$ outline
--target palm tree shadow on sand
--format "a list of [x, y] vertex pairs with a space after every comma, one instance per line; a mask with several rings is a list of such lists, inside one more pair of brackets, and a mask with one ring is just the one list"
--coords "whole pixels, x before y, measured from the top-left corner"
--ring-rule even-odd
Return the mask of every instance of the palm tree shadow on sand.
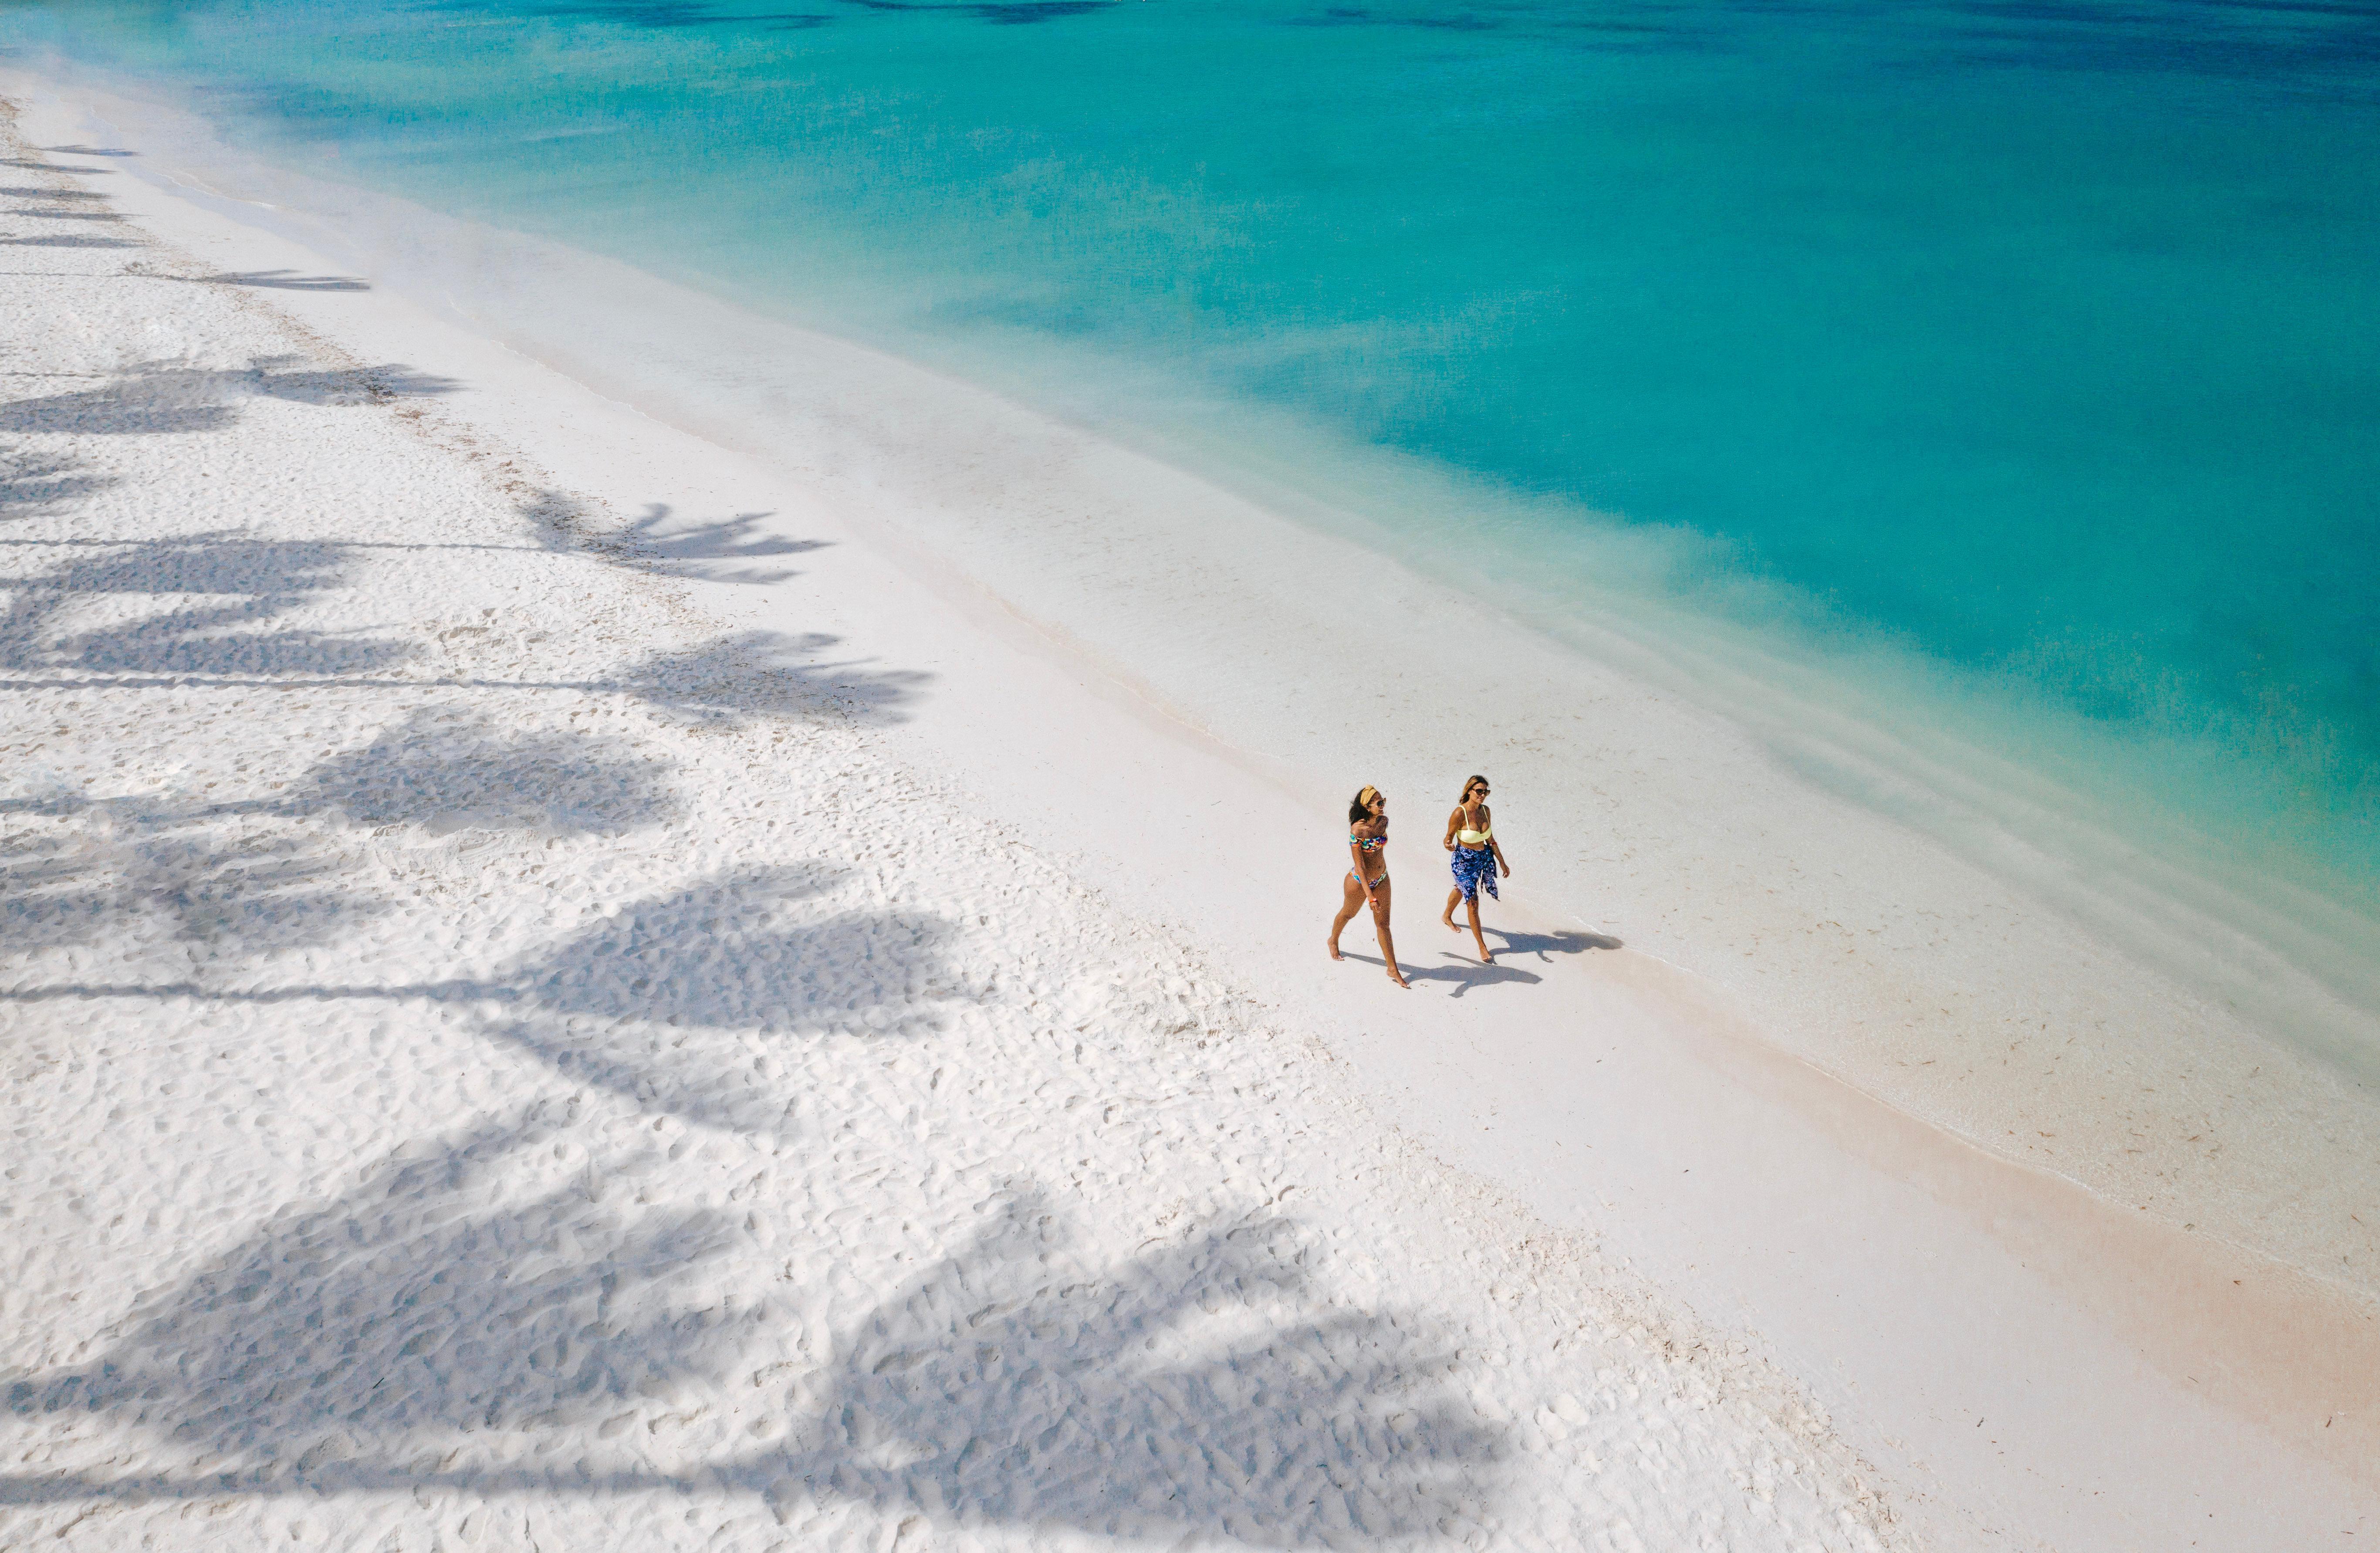
[[169, 277], [189, 279], [195, 284], [232, 285], [253, 288], [311, 292], [361, 292], [372, 289], [370, 283], [358, 277], [308, 274], [286, 269], [246, 272], [226, 272], [198, 277]]
[[[307, 369], [297, 357], [255, 357], [247, 370], [201, 368], [166, 361], [142, 363], [97, 387], [0, 403], [0, 431], [23, 434], [54, 432], [114, 435], [180, 434], [217, 431], [233, 423], [244, 400], [273, 398], [329, 406], [384, 404], [401, 395], [439, 395], [455, 391], [459, 383], [393, 363], [367, 369]], [[127, 247], [120, 239], [90, 237], [0, 239], [28, 246]]]
[[825, 712], [847, 720], [867, 722], [897, 722], [933, 676], [928, 672], [884, 668], [872, 660], [838, 656], [843, 638], [829, 634], [758, 631], [729, 635], [685, 650], [651, 654], [602, 679], [574, 687], [625, 693], [657, 708], [708, 722], [738, 723], [759, 716], [807, 717]]
[[[10, 1378], [8, 1410], [18, 1416], [64, 1411], [140, 1413], [177, 1446], [257, 1463], [373, 1462], [372, 1473], [395, 1478], [389, 1461], [419, 1438], [474, 1428], [519, 1428], [532, 1413], [547, 1427], [580, 1421], [646, 1382], [697, 1368], [718, 1343], [703, 1322], [682, 1323], [649, 1297], [659, 1280], [686, 1273], [730, 1244], [722, 1219], [701, 1213], [645, 1213], [605, 1231], [583, 1183], [550, 1186], [526, 1203], [501, 1204], [521, 1156], [561, 1132], [529, 1115], [395, 1150], [339, 1199], [288, 1210], [170, 1288], [140, 1296], [107, 1341], [106, 1357], [73, 1370]], [[59, 1496], [16, 1478], [0, 1496], [18, 1504]]]
[[807, 1445], [744, 1467], [748, 1482], [773, 1473], [767, 1493], [787, 1521], [802, 1503], [856, 1499], [880, 1509], [1073, 1527], [1117, 1537], [1173, 1541], [1194, 1534], [1273, 1547], [1342, 1547], [1353, 1537], [1402, 1539], [1495, 1495], [1502, 1434], [1452, 1395], [1463, 1378], [1452, 1343], [1413, 1315], [1322, 1306], [1306, 1268], [1312, 1241], [1295, 1222], [1276, 1219], [1212, 1226], [1086, 1278], [1068, 1271], [1064, 1227], [1042, 1197], [1023, 1194], [967, 1248], [935, 1266], [845, 1330]]
[[[238, 533], [211, 532], [178, 538], [134, 541], [96, 551], [74, 551], [46, 572], [12, 579], [6, 607], [0, 613], [0, 667], [23, 671], [56, 670], [159, 674], [350, 675], [384, 673], [414, 655], [416, 645], [402, 640], [292, 626], [282, 618], [344, 583], [350, 548], [334, 541], [258, 540]], [[125, 603], [173, 598], [192, 601], [125, 618]], [[75, 629], [84, 608], [106, 603], [109, 623]]]
[[937, 916], [916, 912], [841, 910], [820, 916], [809, 904], [837, 882], [836, 870], [815, 864], [734, 871], [628, 905], [464, 996], [510, 998], [503, 1016], [482, 1018], [481, 1030], [576, 1082], [612, 1091], [641, 1108], [708, 1128], [791, 1137], [794, 1111], [767, 1059], [769, 1043], [840, 1034], [891, 1040], [911, 1039], [940, 1025], [943, 1008], [972, 1000], [982, 990], [946, 956], [956, 928]]
[[[1281, 1219], [1210, 1224], [1166, 1246], [1094, 1267], [1068, 1253], [1066, 1226], [1034, 1191], [1017, 1191], [973, 1239], [843, 1325], [817, 1358], [801, 1360], [782, 1304], [710, 1265], [747, 1248], [741, 1231], [712, 1213], [599, 1207], [606, 1176], [635, 1171], [627, 1158], [557, 1167], [551, 1146], [569, 1126], [547, 1106], [391, 1155], [337, 1200], [289, 1210], [197, 1271], [136, 1301], [82, 1365], [3, 1376], [11, 1415], [106, 1415], [153, 1438], [161, 1471], [18, 1470], [0, 1475], [0, 1504], [29, 1506], [443, 1490], [488, 1498], [711, 1492], [756, 1496], [791, 1530], [816, 1510], [854, 1503], [946, 1523], [1069, 1527], [1109, 1536], [1299, 1548], [1424, 1535], [1451, 1512], [1475, 1519], [1500, 1490], [1503, 1435], [1459, 1398], [1469, 1379], [1449, 1340], [1412, 1315], [1330, 1304], [1311, 1283], [1312, 1236]], [[687, 1459], [636, 1424], [774, 1412], [783, 1443]]]
[[0, 451], [0, 522], [42, 516], [71, 507], [84, 498], [117, 483], [115, 477], [85, 474], [80, 461], [64, 455], [18, 450]]
[[[212, 802], [165, 794], [91, 800], [71, 786], [0, 801], [0, 819], [90, 820], [75, 830], [19, 824], [0, 839], [0, 927], [10, 956], [46, 948], [140, 939], [136, 923], [164, 928], [206, 956], [228, 941], [248, 954], [335, 941], [388, 908], [389, 901], [357, 867], [352, 829], [408, 827], [433, 837], [470, 829], [565, 837], [622, 834], [673, 820], [681, 810], [670, 768], [621, 741], [589, 734], [513, 729], [470, 710], [421, 709], [379, 732], [370, 744], [328, 757], [271, 798]], [[258, 819], [288, 822], [270, 829], [216, 823]]]
[[[217, 991], [195, 980], [161, 985], [80, 980], [0, 989], [0, 1004], [103, 996], [249, 1002], [427, 1001], [464, 1007], [476, 1032], [549, 1068], [565, 1082], [612, 1093], [644, 1111], [728, 1133], [793, 1137], [795, 1110], [775, 1074], [776, 1047], [835, 1034], [898, 1043], [930, 1033], [987, 989], [948, 953], [957, 928], [932, 913], [818, 908], [841, 877], [830, 865], [791, 864], [731, 871], [615, 907], [554, 943], [486, 973], [410, 983], [284, 982]], [[199, 840], [176, 842], [190, 815], [169, 809], [147, 831], [138, 810], [111, 817], [133, 839], [117, 852], [0, 843], [0, 922], [19, 949], [105, 942], [139, 916], [162, 916], [199, 951], [227, 938], [249, 951], [299, 949], [351, 932], [388, 904], [354, 889], [343, 855], [294, 840], [234, 854]], [[33, 807], [7, 800], [0, 817]]]
[[703, 581], [766, 585], [799, 575], [790, 568], [749, 566], [752, 561], [808, 553], [829, 547], [830, 541], [783, 537], [767, 528], [771, 512], [742, 513], [709, 521], [683, 518], [670, 504], [649, 503], [641, 516], [623, 525], [608, 526], [599, 509], [565, 492], [545, 489], [516, 509], [536, 525], [550, 544], [657, 573]]

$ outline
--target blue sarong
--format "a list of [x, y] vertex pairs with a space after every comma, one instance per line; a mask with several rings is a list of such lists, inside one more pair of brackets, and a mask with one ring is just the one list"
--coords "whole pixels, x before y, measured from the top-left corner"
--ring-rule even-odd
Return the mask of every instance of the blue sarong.
[[1486, 847], [1474, 848], [1458, 845], [1451, 852], [1451, 868], [1453, 879], [1464, 900], [1475, 901], [1479, 889], [1484, 885], [1489, 897], [1501, 900], [1498, 891], [1496, 861], [1492, 849]]

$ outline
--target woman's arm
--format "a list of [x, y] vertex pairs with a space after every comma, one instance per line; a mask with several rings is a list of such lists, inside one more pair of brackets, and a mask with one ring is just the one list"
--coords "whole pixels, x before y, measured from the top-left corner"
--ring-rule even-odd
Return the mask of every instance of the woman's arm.
[[1451, 852], [1456, 845], [1455, 836], [1462, 824], [1463, 816], [1462, 808], [1459, 807], [1451, 814], [1442, 841], [1443, 847]]
[[1512, 869], [1501, 850], [1500, 843], [1492, 830], [1492, 814], [1483, 811], [1483, 816], [1489, 827], [1488, 844], [1504, 876], [1510, 877]]

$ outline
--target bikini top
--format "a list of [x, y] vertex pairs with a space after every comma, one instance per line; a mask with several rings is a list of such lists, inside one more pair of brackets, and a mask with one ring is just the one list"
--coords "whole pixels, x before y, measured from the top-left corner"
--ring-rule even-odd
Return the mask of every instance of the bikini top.
[[1348, 837], [1349, 842], [1366, 854], [1378, 852], [1385, 843], [1385, 833], [1373, 837], [1366, 837], [1358, 835], [1351, 831]]
[[[1492, 820], [1486, 828], [1478, 830], [1464, 829], [1457, 831], [1457, 840], [1463, 845], [1475, 848], [1486, 843], [1492, 837]], [[1467, 816], [1467, 805], [1464, 811]]]

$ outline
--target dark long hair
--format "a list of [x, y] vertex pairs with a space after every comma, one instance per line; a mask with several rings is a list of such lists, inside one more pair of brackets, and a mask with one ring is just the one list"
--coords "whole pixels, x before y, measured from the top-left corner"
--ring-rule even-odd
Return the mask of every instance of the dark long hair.
[[1372, 818], [1367, 796], [1378, 796], [1378, 789], [1367, 783], [1364, 788], [1360, 789], [1352, 801], [1349, 813], [1350, 825], [1364, 823]]
[[1463, 787], [1461, 795], [1458, 800], [1458, 807], [1469, 804], [1474, 788], [1487, 783], [1487, 779], [1483, 775], [1474, 774], [1467, 779]]

